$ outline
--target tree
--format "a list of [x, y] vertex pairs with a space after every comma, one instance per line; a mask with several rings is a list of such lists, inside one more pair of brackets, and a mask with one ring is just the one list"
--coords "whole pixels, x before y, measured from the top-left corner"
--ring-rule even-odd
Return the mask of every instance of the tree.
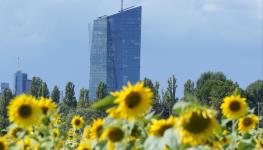
[[79, 106], [77, 107], [88, 107], [89, 103], [89, 91], [87, 89], [83, 88], [81, 88], [80, 91], [80, 95], [79, 100], [77, 105]]
[[165, 112], [165, 117], [169, 116], [172, 112], [173, 105], [175, 104], [176, 100], [176, 90], [178, 86], [177, 87], [177, 82], [175, 77], [173, 74], [173, 76], [169, 78], [168, 82], [168, 86], [166, 90], [167, 91], [162, 91], [162, 95], [164, 106], [166, 113]]
[[150, 88], [153, 94], [153, 111], [156, 113], [161, 113], [162, 109], [161, 105], [160, 104], [160, 98], [159, 89], [160, 85], [159, 82], [157, 82], [153, 83], [151, 79], [145, 77], [143, 81], [144, 85], [144, 87], [146, 87]]
[[[258, 80], [248, 85], [246, 89], [247, 97], [253, 104], [257, 114], [259, 114], [257, 115], [263, 114], [263, 80]], [[261, 120], [261, 126], [263, 126], [263, 122]]]
[[7, 116], [7, 107], [10, 101], [13, 97], [12, 91], [8, 88], [6, 90], [5, 88], [2, 94], [2, 96], [0, 100], [0, 113], [5, 119]]
[[7, 107], [10, 101], [13, 97], [12, 91], [8, 88], [4, 90], [2, 94], [2, 97], [0, 99], [0, 131], [8, 126], [7, 111]]
[[143, 81], [144, 85], [144, 87], [146, 87], [150, 88], [153, 94], [153, 103], [156, 104], [158, 103], [160, 99], [159, 90], [159, 86], [160, 86], [158, 82], [157, 82], [154, 84], [151, 79], [145, 77]]
[[187, 80], [185, 84], [184, 85], [184, 96], [186, 96], [188, 94], [194, 95], [195, 94], [195, 90], [194, 83], [192, 80]]
[[30, 93], [31, 95], [37, 97], [35, 98], [39, 98], [41, 95], [41, 90], [43, 81], [42, 80], [40, 77], [33, 77], [32, 80], [30, 88]]
[[52, 89], [51, 99], [58, 104], [60, 100], [60, 92], [58, 86], [54, 86], [53, 91]]
[[49, 90], [47, 86], [46, 82], [42, 82], [41, 86], [40, 93], [39, 97], [49, 98], [49, 93], [50, 95]]
[[100, 82], [97, 88], [96, 93], [96, 98], [98, 99], [102, 99], [108, 95], [107, 85], [103, 82]]
[[216, 80], [223, 81], [223, 82], [227, 80], [225, 75], [221, 72], [213, 72], [209, 71], [209, 72], [202, 73], [199, 79], [197, 80], [196, 87], [198, 89], [203, 86], [203, 83], [204, 85], [206, 81], [211, 80]]
[[68, 82], [66, 86], [65, 91], [64, 103], [69, 106], [72, 107], [76, 107], [77, 103], [75, 95], [75, 91], [74, 90], [75, 86], [72, 82]]
[[218, 110], [220, 110], [220, 104], [222, 103], [222, 99], [227, 96], [231, 95], [236, 90], [234, 89], [239, 89], [239, 85], [230, 80], [228, 80], [224, 74], [220, 72], [206, 72], [208, 73], [203, 73], [197, 81], [197, 86], [195, 90], [196, 95], [199, 100], [200, 100], [201, 104], [208, 105], [209, 105]]

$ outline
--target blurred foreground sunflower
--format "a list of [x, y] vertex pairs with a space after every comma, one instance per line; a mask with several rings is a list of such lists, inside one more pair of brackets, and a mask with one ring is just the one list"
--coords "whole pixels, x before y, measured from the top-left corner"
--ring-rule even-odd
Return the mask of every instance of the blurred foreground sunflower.
[[242, 132], [247, 132], [252, 129], [255, 128], [259, 121], [259, 119], [256, 115], [252, 114], [253, 115], [249, 115], [240, 119], [239, 118], [238, 126], [238, 130]]
[[75, 129], [81, 129], [84, 125], [84, 121], [83, 117], [79, 116], [80, 115], [75, 115], [77, 116], [74, 116], [71, 122], [72, 127]]
[[129, 82], [128, 81], [128, 85], [123, 87], [123, 90], [119, 92], [115, 92], [111, 94], [116, 97], [114, 103], [118, 104], [118, 105], [115, 111], [112, 111], [112, 113], [116, 113], [115, 114], [111, 114], [114, 116], [117, 113], [118, 113], [119, 117], [131, 120], [135, 119], [142, 116], [146, 113], [147, 113], [151, 106], [152, 102], [153, 93], [152, 92], [149, 88], [145, 87], [144, 86], [143, 82], [138, 82], [137, 84], [133, 85]]
[[86, 141], [84, 142], [83, 140], [79, 145], [77, 149], [78, 150], [92, 150], [90, 143]]
[[83, 138], [86, 140], [90, 140], [91, 138], [91, 128], [92, 127], [88, 126], [84, 128], [83, 134]]
[[0, 150], [8, 150], [8, 144], [6, 140], [4, 138], [0, 137]]
[[221, 103], [221, 108], [224, 115], [228, 118], [233, 119], [237, 119], [243, 116], [247, 113], [248, 108], [247, 107], [246, 99], [245, 98], [241, 98], [239, 95], [237, 96], [232, 95], [232, 96], [225, 97], [222, 104]]
[[40, 102], [38, 102], [43, 114], [46, 115], [49, 113], [51, 113], [55, 111], [57, 107], [57, 106], [52, 100], [44, 98], [45, 97], [41, 97], [39, 101]]
[[54, 138], [58, 138], [60, 134], [60, 132], [58, 128], [54, 128], [52, 131], [53, 135]]
[[34, 126], [32, 125], [37, 125], [40, 123], [41, 119], [41, 110], [37, 102], [34, 97], [27, 95], [23, 94], [13, 99], [10, 103], [8, 107], [8, 111], [9, 121], [12, 122], [13, 122], [22, 128], [28, 128]]
[[205, 144], [205, 142], [215, 135], [219, 128], [219, 125], [215, 117], [215, 113], [213, 110], [197, 108], [194, 108], [184, 113], [179, 119], [179, 129], [182, 143], [187, 144], [194, 145]]
[[108, 150], [115, 150], [115, 143], [121, 142], [123, 139], [125, 135], [124, 131], [119, 127], [110, 127], [106, 129], [105, 130], [102, 135], [102, 139], [104, 139], [108, 140], [107, 147]]
[[16, 139], [18, 135], [18, 133], [23, 131], [23, 129], [18, 127], [17, 127], [10, 129], [8, 133], [9, 137]]
[[172, 117], [168, 118], [166, 121], [166, 119], [156, 120], [153, 121], [149, 131], [149, 134], [153, 136], [157, 136], [159, 137], [163, 136], [166, 130], [171, 128], [175, 127], [176, 123], [176, 118]]
[[257, 143], [256, 148], [259, 150], [263, 150], [263, 139], [259, 140], [257, 140]]
[[99, 119], [94, 120], [91, 127], [91, 132], [90, 130], [91, 134], [91, 139], [100, 139], [101, 135], [103, 131], [103, 126], [105, 121], [103, 119], [99, 118]]

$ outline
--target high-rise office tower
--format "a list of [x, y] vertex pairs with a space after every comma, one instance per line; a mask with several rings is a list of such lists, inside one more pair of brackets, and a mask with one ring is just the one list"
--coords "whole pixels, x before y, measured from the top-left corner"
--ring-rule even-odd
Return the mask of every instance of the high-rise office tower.
[[5, 89], [9, 89], [9, 83], [5, 82], [2, 82], [1, 85], [1, 91], [2, 93]]
[[89, 84], [90, 92], [90, 96], [91, 100], [96, 98], [96, 90], [100, 82], [106, 83], [109, 91], [113, 91], [119, 89], [129, 81], [133, 83], [137, 82], [140, 78], [140, 60], [141, 38], [141, 17], [142, 7], [133, 8], [122, 10], [120, 12], [110, 16], [104, 16], [100, 17], [93, 22], [90, 58], [90, 80]]
[[5, 82], [2, 82], [1, 85], [0, 95], [1, 97], [5, 89], [9, 89], [9, 83]]
[[27, 74], [22, 72], [23, 71], [17, 71], [15, 74], [15, 95], [19, 95], [23, 93], [29, 93], [29, 89], [31, 85], [31, 81], [27, 79]]

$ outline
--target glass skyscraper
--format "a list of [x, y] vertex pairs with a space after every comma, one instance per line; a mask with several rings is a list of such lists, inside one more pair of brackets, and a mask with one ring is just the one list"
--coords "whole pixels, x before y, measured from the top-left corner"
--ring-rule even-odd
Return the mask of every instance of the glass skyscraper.
[[114, 91], [119, 89], [123, 86], [127, 84], [128, 80], [132, 83], [136, 83], [140, 78], [140, 60], [141, 38], [141, 17], [142, 7], [137, 7], [120, 11], [119, 13], [109, 16], [104, 16], [100, 17], [93, 22], [92, 38], [91, 44], [90, 67], [90, 80], [89, 84], [90, 94], [90, 98], [95, 99], [96, 97], [96, 90], [100, 82], [106, 83], [109, 91]]
[[15, 95], [21, 95], [19, 94], [27, 93], [27, 94], [29, 93], [29, 89], [31, 85], [31, 80], [28, 80], [27, 75], [28, 74], [21, 72], [23, 71], [17, 71], [15, 74]]

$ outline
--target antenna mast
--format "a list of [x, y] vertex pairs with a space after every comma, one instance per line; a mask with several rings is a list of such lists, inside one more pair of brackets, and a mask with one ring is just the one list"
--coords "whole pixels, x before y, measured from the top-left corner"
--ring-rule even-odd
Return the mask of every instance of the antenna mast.
[[17, 61], [18, 65], [18, 70], [20, 70], [20, 57], [18, 55], [18, 63]]
[[123, 0], [121, 0], [121, 11], [123, 11]]

